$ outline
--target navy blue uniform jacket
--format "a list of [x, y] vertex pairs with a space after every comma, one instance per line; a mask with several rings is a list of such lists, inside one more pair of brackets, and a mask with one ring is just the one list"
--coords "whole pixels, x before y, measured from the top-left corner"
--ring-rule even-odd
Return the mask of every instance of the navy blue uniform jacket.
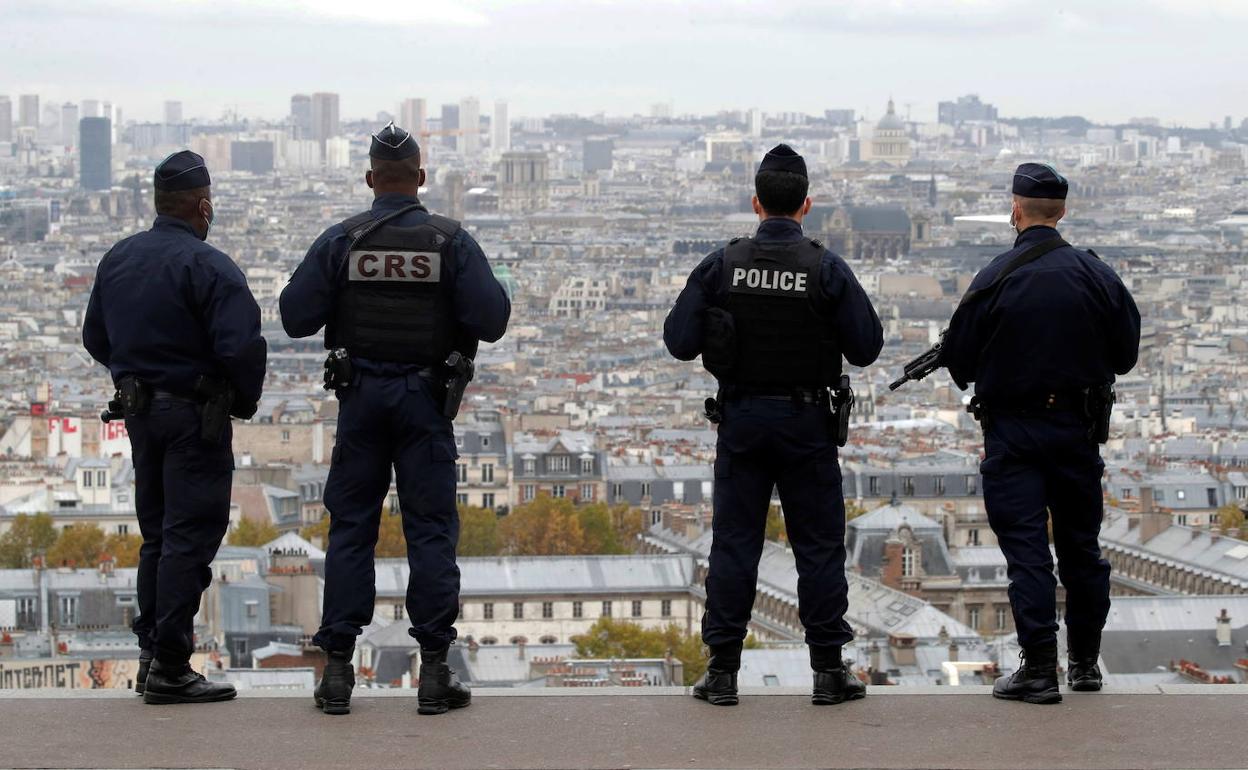
[[[292, 338], [311, 336], [333, 321], [339, 290], [342, 285], [343, 263], [350, 238], [340, 223], [327, 229], [312, 245], [279, 298], [283, 327]], [[485, 342], [496, 342], [505, 332], [511, 309], [510, 300], [495, 277], [481, 248], [467, 232], [462, 229], [452, 239], [452, 248], [457, 257], [453, 304], [455, 317], [462, 328]], [[375, 198], [370, 213], [378, 217], [418, 202], [415, 197], [398, 194], [387, 194]], [[398, 226], [413, 227], [428, 221], [430, 215], [424, 210], [414, 210], [391, 221]]]
[[[819, 286], [826, 302], [819, 307], [828, 308], [825, 317], [832, 337], [836, 339], [846, 362], [863, 368], [875, 361], [883, 345], [882, 326], [869, 298], [844, 260], [829, 250], [825, 250], [821, 266]], [[703, 312], [710, 307], [722, 307], [727, 299], [722, 278], [724, 248], [708, 256], [695, 268], [665, 321], [664, 338], [667, 349], [678, 360], [692, 360], [703, 352]], [[763, 243], [790, 242], [799, 240], [804, 236], [800, 223], [788, 218], [774, 217], [761, 222], [755, 235], [757, 241]]]
[[152, 229], [119, 241], [100, 261], [84, 320], [83, 344], [93, 358], [108, 367], [115, 382], [126, 375], [134, 375], [158, 389], [190, 397], [200, 374], [225, 379], [234, 386], [240, 403], [255, 404], [261, 397], [268, 348], [260, 330], [260, 311], [241, 270], [227, 255], [198, 238], [188, 222], [164, 215], [157, 216]]
[[[1116, 273], [1095, 256], [1073, 247], [1061, 247], [1012, 272], [991, 295], [958, 307], [945, 334], [941, 360], [961, 389], [974, 381], [976, 395], [989, 404], [1026, 400], [1050, 392], [1071, 391], [1114, 380], [1114, 375], [1128, 373], [1137, 361], [1141, 317], [1132, 296]], [[988, 285], [1010, 259], [1035, 245], [1059, 236], [1055, 228], [1033, 225], [1018, 235], [1013, 249], [995, 258], [971, 283], [971, 290]]]

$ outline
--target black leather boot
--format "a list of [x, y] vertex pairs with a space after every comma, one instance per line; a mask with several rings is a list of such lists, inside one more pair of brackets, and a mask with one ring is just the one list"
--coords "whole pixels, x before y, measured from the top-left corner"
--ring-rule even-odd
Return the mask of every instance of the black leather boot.
[[145, 685], [154, 656], [152, 650], [140, 650], [139, 665], [135, 682], [135, 691], [139, 696], [144, 695]]
[[354, 649], [345, 651], [330, 651], [327, 655], [327, 660], [321, 680], [314, 693], [315, 704], [326, 714], [335, 715], [342, 715], [350, 713], [350, 698], [354, 683], [354, 674], [351, 662]]
[[842, 657], [842, 649], [838, 647], [821, 647], [811, 646], [810, 651], [813, 679], [812, 704], [817, 705], [834, 705], [865, 697], [866, 687], [852, 672]]
[[1011, 676], [998, 678], [994, 684], [993, 697], [1006, 700], [1021, 700], [1028, 703], [1044, 704], [1059, 703], [1062, 699], [1058, 686], [1057, 670], [1057, 648], [1056, 641], [1040, 647], [1023, 651], [1020, 655], [1020, 666]]
[[693, 696], [698, 699], [707, 701], [713, 705], [726, 706], [736, 706], [739, 701], [737, 683], [737, 676], [740, 666], [741, 644], [713, 646], [705, 674], [693, 687]]
[[145, 682], [144, 703], [149, 704], [204, 703], [233, 699], [237, 694], [233, 685], [225, 683], [212, 683], [185, 663], [178, 666], [167, 666], [156, 660], [152, 663]]
[[433, 715], [445, 713], [449, 709], [458, 709], [470, 706], [471, 690], [460, 681], [455, 673], [446, 662], [449, 647], [444, 647], [439, 650], [430, 650], [422, 647], [419, 673], [418, 702], [418, 713], [424, 715]]
[[1102, 690], [1103, 678], [1098, 663], [1100, 651], [1100, 633], [1091, 634], [1068, 632], [1068, 660], [1067, 681], [1072, 691], [1093, 692]]

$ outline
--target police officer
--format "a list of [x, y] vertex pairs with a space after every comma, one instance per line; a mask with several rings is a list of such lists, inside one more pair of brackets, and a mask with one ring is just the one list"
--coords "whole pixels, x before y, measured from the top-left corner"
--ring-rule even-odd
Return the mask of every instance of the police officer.
[[854, 638], [844, 616], [847, 609], [845, 518], [835, 430], [830, 411], [828, 387], [838, 383], [843, 357], [857, 367], [872, 364], [882, 347], [882, 327], [869, 299], [844, 260], [802, 233], [802, 218], [811, 210], [805, 161], [785, 143], [766, 153], [755, 177], [754, 210], [761, 220], [754, 237], [737, 239], [707, 257], [694, 270], [665, 322], [664, 339], [670, 354], [683, 361], [699, 356], [720, 383], [712, 542], [702, 636], [711, 653], [706, 675], [694, 688], [694, 697], [719, 705], [736, 705], [741, 649], [751, 614], [771, 492], [778, 487], [799, 576], [799, 605], [814, 672], [813, 702], [822, 706], [863, 697], [865, 688], [843, 663], [842, 646]]
[[[83, 343], [94, 359], [107, 366], [120, 394], [133, 455], [137, 515], [143, 539], [138, 566], [138, 614], [132, 625], [142, 651], [136, 689], [153, 704], [226, 700], [236, 695], [232, 685], [209, 683], [188, 664], [194, 648], [193, 621], [203, 592], [211, 582], [210, 565], [227, 530], [233, 465], [228, 411], [243, 419], [254, 415], [265, 375], [267, 346], [260, 332], [260, 311], [243, 274], [228, 256], [205, 242], [213, 219], [211, 181], [202, 157], [184, 150], [167, 157], [154, 171], [156, 218], [152, 229], [119, 241], [100, 261], [84, 320]], [[229, 394], [224, 405], [214, 397]]]
[[1068, 684], [1075, 690], [1100, 690], [1101, 674], [1098, 665], [1101, 632], [1109, 610], [1109, 565], [1102, 557], [1097, 539], [1102, 518], [1102, 470], [1095, 433], [1107, 431], [1111, 383], [1136, 365], [1141, 321], [1134, 300], [1118, 276], [1092, 252], [1075, 249], [1062, 240], [1055, 227], [1064, 214], [1069, 182], [1048, 164], [1024, 163], [1014, 172], [1011, 223], [1018, 233], [1014, 248], [996, 258], [976, 276], [945, 333], [942, 361], [959, 387], [975, 382], [974, 405], [984, 430], [983, 491], [989, 521], [1007, 560], [1011, 605], [1024, 661], [1013, 675], [995, 682], [994, 697], [1038, 703], [1058, 703], [1056, 582], [1046, 528], [1051, 517], [1060, 578], [1066, 590], [1066, 621], [1069, 651]]
[[446, 411], [445, 363], [452, 352], [472, 356], [479, 340], [494, 342], [504, 335], [511, 305], [478, 244], [456, 221], [429, 213], [416, 196], [426, 179], [416, 138], [391, 123], [373, 136], [365, 180], [375, 195], [371, 209], [329, 228], [313, 244], [279, 299], [283, 325], [291, 337], [307, 337], [324, 328], [327, 349], [345, 349], [350, 371], [338, 370], [340, 409], [337, 436], [324, 498], [330, 517], [322, 626], [313, 640], [328, 653], [328, 662], [314, 700], [326, 714], [347, 714], [354, 678], [351, 666], [355, 639], [373, 617], [375, 592], [374, 553], [384, 501], [394, 468], [410, 568], [406, 607], [422, 652], [417, 703], [421, 714], [437, 714], [469, 705], [470, 693], [445, 663], [458, 611], [459, 572], [455, 559], [459, 525], [456, 507], [456, 450], [451, 417]]

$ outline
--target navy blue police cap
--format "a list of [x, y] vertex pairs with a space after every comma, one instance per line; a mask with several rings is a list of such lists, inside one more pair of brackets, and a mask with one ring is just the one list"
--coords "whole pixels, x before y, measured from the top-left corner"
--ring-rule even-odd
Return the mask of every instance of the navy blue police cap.
[[1067, 179], [1054, 169], [1051, 165], [1038, 163], [1025, 163], [1018, 166], [1013, 177], [1012, 192], [1017, 195], [1029, 198], [1066, 199], [1069, 185]]
[[807, 168], [803, 157], [787, 144], [782, 143], [771, 149], [764, 157], [758, 168], [758, 172], [771, 171], [783, 171], [797, 174], [803, 177], [808, 177]]
[[416, 139], [407, 131], [397, 126], [392, 121], [373, 135], [369, 152], [370, 158], [382, 160], [402, 160], [418, 154], [420, 150]]
[[171, 192], [197, 189], [210, 186], [211, 180], [204, 159], [199, 155], [186, 149], [172, 154], [155, 167], [154, 178], [154, 189]]

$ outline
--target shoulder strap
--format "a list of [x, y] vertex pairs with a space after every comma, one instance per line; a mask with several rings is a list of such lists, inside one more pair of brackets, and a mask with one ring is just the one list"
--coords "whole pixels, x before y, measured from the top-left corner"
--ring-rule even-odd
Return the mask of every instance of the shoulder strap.
[[374, 219], [371, 211], [366, 211], [347, 219], [340, 223], [340, 224], [349, 237], [354, 237], [354, 231], [358, 230], [369, 223]]
[[987, 286], [968, 291], [959, 303], [959, 308], [977, 298], [991, 294], [997, 290], [1006, 277], [1016, 270], [1054, 250], [1070, 245], [1060, 236], [1036, 245], [1011, 259], [993, 279]]
[[429, 220], [425, 224], [437, 230], [449, 239], [453, 237], [461, 227], [461, 222], [438, 214], [431, 214]]
[[[343, 258], [338, 271], [337, 277], [340, 282], [345, 276], [350, 253], [358, 242], [387, 222], [411, 211], [419, 209], [423, 210], [423, 205], [417, 203], [406, 206], [375, 219], [371, 219], [371, 212], [367, 212], [347, 220], [342, 223], [350, 239], [347, 249], [343, 253]], [[359, 219], [353, 230], [347, 226]], [[369, 219], [363, 219], [367, 215]]]

